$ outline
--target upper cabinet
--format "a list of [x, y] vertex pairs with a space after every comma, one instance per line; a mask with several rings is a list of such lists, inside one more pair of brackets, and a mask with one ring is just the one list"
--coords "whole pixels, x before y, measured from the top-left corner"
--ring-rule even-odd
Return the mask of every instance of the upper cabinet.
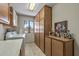
[[8, 13], [9, 12], [8, 8], [9, 8], [7, 3], [0, 3], [0, 23], [4, 23], [9, 24]]
[[10, 23], [8, 24], [11, 26], [13, 26], [13, 9], [10, 5], [8, 11], [9, 9], [9, 11], [8, 15], [9, 13], [8, 18]]
[[18, 19], [16, 11], [14, 9], [13, 11], [13, 26], [17, 26], [17, 17]]
[[9, 15], [10, 25], [13, 26], [17, 26], [17, 14], [15, 10], [10, 6], [9, 7]]
[[10, 5], [11, 4], [5, 3], [0, 3], [0, 23], [3, 24], [7, 25], [11, 27], [16, 27], [17, 25], [17, 15], [15, 11]]
[[44, 12], [45, 14], [44, 9], [45, 7], [41, 9], [40, 14], [40, 19], [43, 19], [44, 17]]
[[[45, 52], [45, 37], [49, 35], [49, 33], [52, 29], [52, 8], [46, 5], [39, 11], [39, 12], [35, 17], [35, 42], [37, 45], [38, 46], [39, 46], [42, 51]], [[48, 50], [51, 49], [50, 47]], [[49, 53], [50, 55], [50, 50]], [[47, 43], [47, 40], [46, 41]], [[50, 40], [49, 41], [50, 43]], [[49, 45], [50, 45], [50, 44], [49, 43]], [[47, 49], [47, 46], [46, 47]], [[47, 53], [47, 50], [46, 51]]]

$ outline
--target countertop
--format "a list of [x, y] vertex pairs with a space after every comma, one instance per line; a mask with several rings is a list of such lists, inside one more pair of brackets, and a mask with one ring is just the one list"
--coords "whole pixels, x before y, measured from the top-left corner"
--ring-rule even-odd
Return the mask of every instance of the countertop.
[[48, 36], [49, 38], [61, 41], [66, 42], [74, 40], [72, 39], [64, 38], [53, 36], [49, 35], [51, 36]]
[[0, 41], [0, 56], [18, 56], [20, 52], [21, 47], [23, 39], [18, 39], [14, 40], [10, 40]]

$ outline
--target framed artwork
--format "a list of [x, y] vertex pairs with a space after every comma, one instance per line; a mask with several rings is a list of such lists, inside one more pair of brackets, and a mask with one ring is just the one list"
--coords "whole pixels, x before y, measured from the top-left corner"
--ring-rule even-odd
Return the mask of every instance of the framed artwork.
[[55, 32], [59, 32], [57, 33], [63, 32], [67, 32], [68, 26], [68, 22], [66, 21], [60, 21], [62, 22], [57, 22], [54, 24], [55, 30]]

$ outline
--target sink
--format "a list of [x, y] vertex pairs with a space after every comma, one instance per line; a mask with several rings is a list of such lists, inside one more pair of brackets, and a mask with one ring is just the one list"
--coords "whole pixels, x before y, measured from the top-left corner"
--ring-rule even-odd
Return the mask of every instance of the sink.
[[6, 41], [8, 39], [18, 39], [25, 38], [25, 34], [16, 34], [12, 35], [9, 35], [6, 37]]

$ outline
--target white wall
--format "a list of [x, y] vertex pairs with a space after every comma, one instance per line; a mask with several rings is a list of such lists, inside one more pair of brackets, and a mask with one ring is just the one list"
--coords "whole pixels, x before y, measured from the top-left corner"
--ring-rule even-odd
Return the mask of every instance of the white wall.
[[53, 14], [52, 23], [53, 21], [52, 25], [52, 27], [53, 25], [52, 30], [54, 30], [54, 23], [57, 22], [65, 20], [69, 21], [68, 22], [68, 28], [71, 32], [72, 33], [74, 34], [75, 42], [75, 53], [74, 51], [75, 55], [79, 55], [79, 4], [69, 4], [65, 3], [67, 4], [57, 4], [54, 6], [52, 12], [53, 10]]
[[24, 28], [24, 22], [25, 20], [29, 20], [34, 21], [34, 17], [27, 16], [21, 15], [19, 15], [18, 18], [18, 24], [19, 30]]
[[[27, 16], [19, 15], [18, 18], [18, 31], [21, 33], [25, 32], [24, 31], [23, 27], [24, 29], [24, 22], [25, 20], [29, 20], [34, 21], [34, 17]], [[26, 42], [33, 42], [34, 40], [34, 33], [30, 33], [26, 34]]]
[[0, 24], [0, 41], [4, 40], [5, 29], [4, 28], [2, 24]]

